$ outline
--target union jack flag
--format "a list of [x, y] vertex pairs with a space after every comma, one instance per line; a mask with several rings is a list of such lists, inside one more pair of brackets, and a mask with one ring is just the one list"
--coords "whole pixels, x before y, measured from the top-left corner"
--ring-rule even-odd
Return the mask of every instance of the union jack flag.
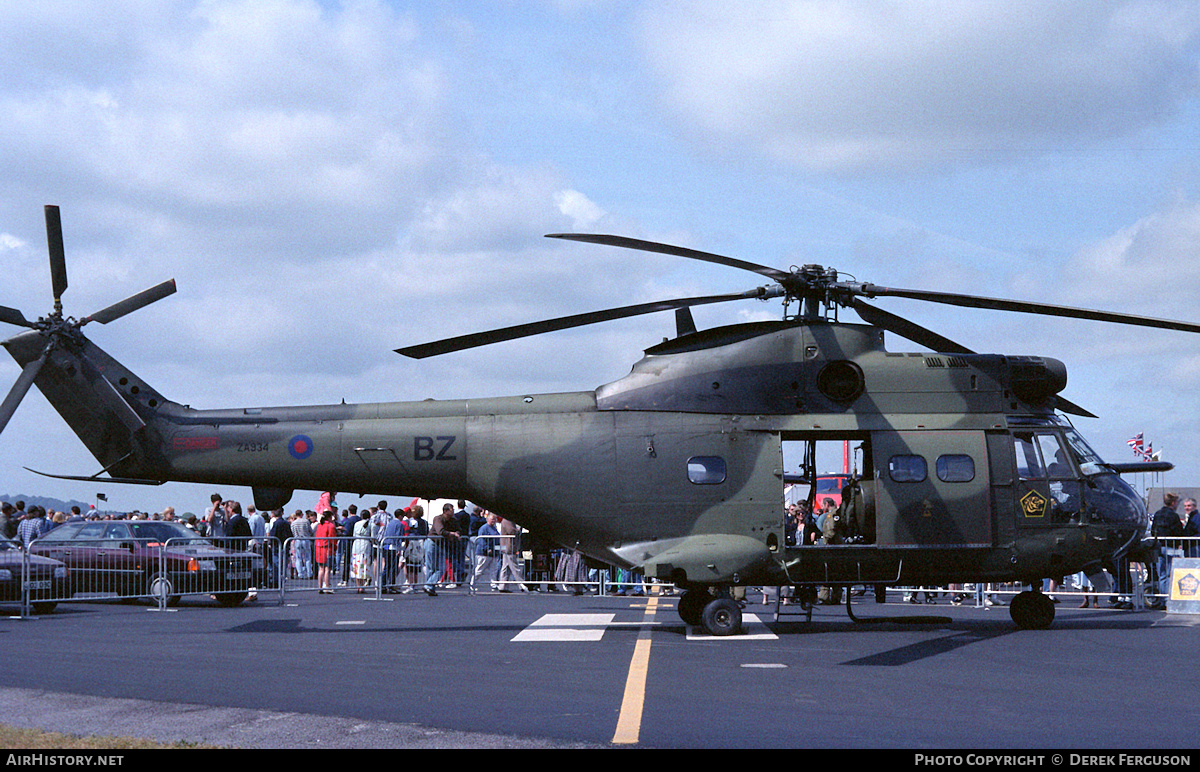
[[1151, 461], [1155, 460], [1155, 456], [1152, 443], [1146, 444], [1144, 440], [1144, 433], [1139, 433], [1127, 440], [1127, 444], [1131, 447], [1133, 454], [1145, 461]]

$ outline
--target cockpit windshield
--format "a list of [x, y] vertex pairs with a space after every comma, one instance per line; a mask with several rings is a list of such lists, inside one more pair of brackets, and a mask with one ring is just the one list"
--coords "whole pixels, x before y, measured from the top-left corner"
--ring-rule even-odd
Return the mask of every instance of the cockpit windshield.
[[[1113, 472], [1072, 425], [1061, 417], [1037, 417], [1009, 416], [1009, 425], [1016, 430], [1018, 426], [1032, 433], [1045, 434], [1041, 427], [1061, 429], [1071, 457], [1084, 476], [1091, 476], [1101, 474], [1112, 474]], [[1030, 446], [1022, 448], [1019, 444], [1018, 449], [1018, 464], [1024, 458], [1031, 466], [1035, 457]], [[1046, 454], [1047, 448], [1043, 446], [1042, 450], [1047, 464], [1051, 464], [1053, 454]], [[1032, 436], [1023, 432], [1021, 436], [1027, 443], [1032, 444], [1033, 440]]]
[[1074, 458], [1082, 473], [1087, 476], [1103, 473], [1111, 471], [1104, 468], [1102, 459], [1073, 428], [1066, 428], [1064, 432], [1067, 443]]

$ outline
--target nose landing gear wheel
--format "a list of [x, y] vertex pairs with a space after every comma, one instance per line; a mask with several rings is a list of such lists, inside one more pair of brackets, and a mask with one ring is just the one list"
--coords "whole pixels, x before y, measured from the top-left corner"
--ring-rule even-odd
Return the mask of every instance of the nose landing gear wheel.
[[742, 621], [742, 611], [737, 602], [729, 598], [718, 598], [709, 602], [704, 608], [702, 615], [702, 623], [707, 632], [714, 636], [727, 636], [736, 634], [741, 631]]

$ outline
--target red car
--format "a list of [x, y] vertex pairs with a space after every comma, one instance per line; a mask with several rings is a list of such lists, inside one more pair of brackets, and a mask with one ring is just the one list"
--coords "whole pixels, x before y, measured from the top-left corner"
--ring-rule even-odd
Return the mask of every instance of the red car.
[[263, 585], [263, 558], [255, 553], [228, 547], [198, 536], [178, 523], [161, 521], [119, 520], [60, 525], [32, 544], [31, 551], [62, 561], [70, 570], [72, 594], [132, 597], [164, 598], [169, 606], [177, 604], [181, 594], [211, 594], [223, 605], [236, 605], [245, 600], [251, 587]]

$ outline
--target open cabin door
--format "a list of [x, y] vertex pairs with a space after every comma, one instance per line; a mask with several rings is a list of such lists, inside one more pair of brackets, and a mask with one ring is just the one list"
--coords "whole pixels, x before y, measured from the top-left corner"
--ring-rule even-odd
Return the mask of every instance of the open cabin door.
[[964, 546], [991, 547], [993, 542], [993, 518], [989, 485], [989, 469], [985, 432], [979, 431], [932, 430], [921, 431], [874, 432], [871, 439], [876, 473], [876, 545], [913, 547]]

